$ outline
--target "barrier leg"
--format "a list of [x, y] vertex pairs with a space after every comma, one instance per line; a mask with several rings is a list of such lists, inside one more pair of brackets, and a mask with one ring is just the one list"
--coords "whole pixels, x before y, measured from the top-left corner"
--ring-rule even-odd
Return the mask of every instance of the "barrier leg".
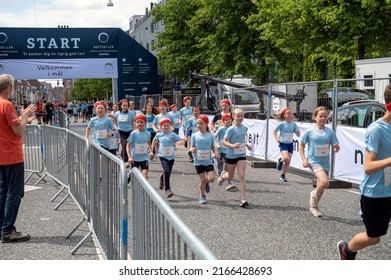
[[69, 193], [56, 205], [57, 206], [53, 209], [56, 210], [57, 210], [62, 203], [70, 196]]
[[65, 188], [66, 190], [66, 188], [64, 185], [55, 195], [51, 200], [52, 203]]
[[76, 227], [72, 229], [68, 235], [67, 234], [66, 239], [70, 239], [69, 238], [81, 225], [85, 220], [86, 222], [86, 217], [83, 217], [81, 221], [78, 223]]
[[87, 239], [88, 237], [92, 236], [92, 231], [90, 231], [75, 247], [71, 252], [72, 255], [76, 253], [76, 252], [83, 244]]

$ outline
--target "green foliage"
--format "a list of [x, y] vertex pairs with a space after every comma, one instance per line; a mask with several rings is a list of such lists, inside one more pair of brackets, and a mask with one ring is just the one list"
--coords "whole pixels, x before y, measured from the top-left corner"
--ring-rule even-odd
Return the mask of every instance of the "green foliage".
[[191, 70], [221, 76], [229, 76], [233, 74], [241, 74], [252, 77], [261, 83], [272, 81], [297, 81], [329, 79], [336, 77], [341, 78], [350, 78], [354, 76], [354, 63], [356, 59], [372, 58], [390, 55], [391, 36], [391, 0], [375, 1], [367, 0], [189, 0], [169, 0], [164, 6], [157, 5], [152, 11], [156, 21], [164, 21], [166, 30], [158, 35], [157, 44], [158, 57], [160, 66], [166, 75], [185, 79]]
[[104, 99], [108, 97], [110, 98], [112, 94], [112, 80], [108, 78], [104, 79], [80, 79], [76, 80], [71, 92], [72, 99], [81, 101], [83, 100], [85, 101], [94, 99], [95, 100], [100, 100]]

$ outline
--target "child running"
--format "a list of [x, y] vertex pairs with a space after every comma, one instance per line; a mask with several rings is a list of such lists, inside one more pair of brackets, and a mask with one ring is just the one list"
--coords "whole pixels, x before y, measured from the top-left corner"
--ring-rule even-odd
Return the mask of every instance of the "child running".
[[287, 182], [286, 175], [288, 169], [290, 165], [291, 160], [293, 153], [293, 133], [300, 137], [300, 131], [297, 125], [293, 120], [294, 117], [291, 110], [288, 108], [286, 108], [276, 117], [282, 121], [276, 128], [273, 132], [274, 137], [279, 144], [280, 151], [282, 157], [278, 159], [277, 164], [277, 170], [282, 172], [279, 179], [283, 182]]
[[[184, 133], [186, 141], [189, 141], [189, 139], [194, 132], [195, 134], [198, 130], [198, 126], [197, 121], [201, 111], [200, 110], [199, 106], [193, 106], [192, 109], [192, 117], [187, 121], [186, 126], [185, 133]], [[190, 161], [191, 162], [195, 161], [194, 160], [192, 152], [191, 152], [189, 148], [188, 153], [188, 154]]]
[[160, 178], [160, 183], [159, 188], [165, 190], [166, 194], [166, 198], [171, 198], [174, 194], [171, 189], [170, 178], [172, 170], [174, 163], [174, 157], [175, 143], [179, 141], [180, 143], [184, 142], [180, 136], [170, 130], [171, 128], [171, 123], [170, 119], [166, 118], [160, 121], [160, 125], [161, 131], [157, 134], [153, 140], [152, 145], [154, 148], [157, 144], [158, 154], [159, 158], [163, 168], [163, 172]]
[[194, 156], [194, 164], [198, 175], [200, 180], [199, 185], [200, 193], [199, 200], [199, 204], [206, 204], [206, 193], [209, 193], [210, 189], [209, 183], [214, 182], [215, 178], [215, 174], [214, 167], [212, 162], [211, 151], [216, 154], [216, 158], [220, 156], [215, 152], [214, 137], [209, 131], [208, 125], [209, 121], [208, 117], [202, 115], [197, 118], [197, 124], [198, 132], [192, 134], [190, 144], [190, 150]]
[[235, 109], [233, 112], [233, 116], [234, 124], [228, 128], [224, 136], [223, 143], [228, 149], [227, 150], [226, 158], [227, 163], [228, 173], [223, 172], [218, 179], [218, 184], [221, 186], [226, 179], [232, 180], [234, 176], [235, 170], [236, 168], [237, 170], [240, 183], [240, 191], [241, 201], [239, 206], [243, 208], [250, 206], [246, 198], [246, 181], [245, 177], [246, 165], [246, 147], [251, 151], [252, 147], [247, 143], [245, 139], [248, 128], [242, 124], [244, 117], [244, 113], [242, 109]]
[[91, 130], [93, 130], [93, 142], [96, 143], [106, 150], [110, 151], [110, 138], [116, 135], [117, 130], [115, 126], [113, 121], [109, 118], [106, 115], [107, 106], [105, 102], [96, 102], [95, 105], [96, 117], [93, 117], [89, 122], [86, 129], [85, 136], [88, 140]]
[[342, 241], [338, 242], [337, 247], [340, 259], [343, 260], [354, 260], [358, 251], [381, 242], [381, 238], [387, 234], [391, 217], [391, 179], [390, 175], [391, 153], [391, 117], [391, 83], [384, 89], [384, 95], [386, 111], [383, 117], [374, 122], [367, 128], [365, 136], [365, 145], [364, 178], [360, 185], [360, 193], [361, 191], [360, 203], [365, 230], [353, 236], [349, 243]]
[[[226, 132], [229, 127], [231, 126], [232, 122], [232, 118], [230, 114], [229, 113], [224, 115], [223, 114], [222, 121], [221, 119], [223, 125], [219, 127], [215, 126], [214, 125], [215, 130], [217, 128], [216, 132], [215, 133], [215, 144], [217, 148], [217, 151], [220, 156], [220, 158], [216, 159], [217, 161], [217, 165], [218, 175], [221, 176], [223, 172], [226, 173], [228, 169], [227, 168], [226, 158], [227, 148], [223, 143], [223, 140]], [[228, 178], [227, 180], [227, 184], [225, 189], [228, 190], [232, 190], [236, 188]]]
[[173, 121], [173, 125], [172, 123], [174, 129], [174, 133], [179, 134], [180, 120], [180, 113], [177, 109], [177, 105], [175, 104], [173, 104], [170, 106], [171, 110], [168, 114], [172, 117]]
[[[334, 152], [338, 152], [340, 149], [339, 143], [335, 133], [333, 130], [325, 126], [328, 120], [329, 113], [325, 107], [322, 106], [315, 109], [313, 113], [313, 118], [316, 122], [316, 126], [306, 131], [301, 139], [301, 143], [299, 146], [299, 150], [302, 161], [303, 167], [309, 167], [317, 179], [317, 184], [316, 189], [311, 192], [310, 197], [310, 212], [316, 217], [321, 217], [322, 214], [318, 207], [319, 202], [325, 190], [329, 185], [329, 181], [328, 174], [330, 166], [330, 146], [332, 146]], [[305, 145], [308, 144], [308, 154], [306, 158], [305, 154]]]
[[135, 167], [139, 168], [146, 179], [148, 179], [148, 174], [149, 166], [148, 161], [153, 158], [154, 155], [152, 151], [151, 142], [151, 134], [145, 130], [146, 118], [143, 114], [140, 114], [135, 117], [135, 121], [134, 121], [136, 129], [132, 131], [132, 132], [128, 138], [127, 141], [126, 151], [128, 156], [128, 160], [131, 165], [131, 168]]

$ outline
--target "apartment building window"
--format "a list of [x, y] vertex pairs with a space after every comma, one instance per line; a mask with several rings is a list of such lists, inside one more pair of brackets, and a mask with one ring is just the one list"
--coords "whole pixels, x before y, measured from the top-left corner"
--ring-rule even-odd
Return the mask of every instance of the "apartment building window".
[[151, 23], [151, 33], [154, 33], [154, 28], [155, 30], [154, 26], [155, 27], [153, 23]]
[[146, 48], [149, 52], [150, 50], [150, 48], [149, 43], [146, 43]]
[[[364, 80], [364, 86], [367, 87], [373, 87], [373, 80]], [[363, 78], [366, 79], [372, 79], [373, 77], [373, 75], [364, 75]]]

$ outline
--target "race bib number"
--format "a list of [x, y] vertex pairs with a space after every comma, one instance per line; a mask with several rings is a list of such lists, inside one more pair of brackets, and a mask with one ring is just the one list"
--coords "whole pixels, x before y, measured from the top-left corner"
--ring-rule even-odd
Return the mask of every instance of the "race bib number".
[[324, 157], [329, 156], [329, 145], [315, 145], [315, 156], [320, 157]]
[[128, 120], [128, 115], [127, 114], [125, 115], [119, 115], [118, 120], [118, 122], [127, 122]]
[[234, 149], [234, 154], [244, 154], [246, 151], [245, 144], [240, 144], [240, 147], [238, 149]]
[[152, 122], [148, 122], [147, 124], [147, 128], [151, 129], [152, 127], [153, 129], [153, 123]]
[[391, 186], [391, 167], [386, 167], [384, 170], [384, 186], [389, 187]]
[[146, 154], [148, 151], [148, 145], [146, 144], [135, 144], [135, 154]]
[[210, 159], [211, 155], [210, 156], [210, 151], [208, 150], [197, 150], [197, 159], [201, 161], [208, 160]]
[[117, 144], [117, 140], [114, 136], [111, 140], [110, 138], [110, 146], [116, 146]]
[[98, 139], [107, 138], [106, 136], [108, 132], [106, 131], [108, 130], [97, 130], [96, 133], [96, 138]]
[[174, 156], [174, 147], [166, 146], [161, 146], [160, 149], [163, 157], [168, 156]]
[[174, 124], [179, 124], [179, 118], [174, 118]]
[[287, 133], [284, 135], [283, 142], [293, 142], [293, 133]]

